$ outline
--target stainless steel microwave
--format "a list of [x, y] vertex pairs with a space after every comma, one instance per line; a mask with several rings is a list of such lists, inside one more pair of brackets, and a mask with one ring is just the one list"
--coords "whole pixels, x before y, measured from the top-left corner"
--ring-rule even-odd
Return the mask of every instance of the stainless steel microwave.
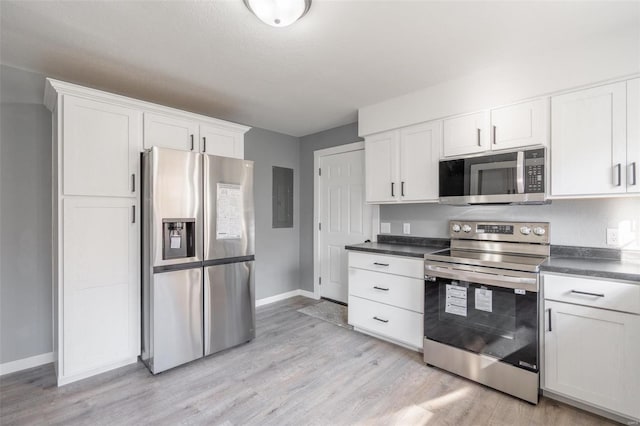
[[514, 152], [487, 155], [475, 157], [440, 161], [439, 166], [439, 201], [443, 204], [465, 205], [470, 204], [540, 204], [546, 202], [545, 191], [546, 182], [545, 173], [545, 149], [531, 149]]

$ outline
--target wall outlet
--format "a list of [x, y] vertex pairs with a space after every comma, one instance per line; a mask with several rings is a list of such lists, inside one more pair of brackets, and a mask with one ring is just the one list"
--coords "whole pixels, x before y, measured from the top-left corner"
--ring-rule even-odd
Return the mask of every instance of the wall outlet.
[[410, 234], [410, 223], [403, 223], [403, 233], [406, 234]]
[[390, 233], [390, 223], [386, 222], [381, 222], [380, 225], [380, 233], [385, 234], [385, 233], [388, 234]]
[[614, 246], [618, 246], [619, 244], [619, 236], [618, 229], [616, 228], [607, 228], [607, 236], [606, 241], [607, 245]]

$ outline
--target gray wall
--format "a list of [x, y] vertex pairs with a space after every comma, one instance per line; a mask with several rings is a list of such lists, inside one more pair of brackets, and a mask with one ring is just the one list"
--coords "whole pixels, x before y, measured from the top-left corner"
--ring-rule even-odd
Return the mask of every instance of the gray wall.
[[364, 140], [357, 136], [358, 128], [357, 122], [309, 135], [300, 138], [300, 169], [302, 174], [300, 180], [300, 288], [304, 290], [313, 291], [313, 226], [314, 196], [313, 192], [314, 180], [314, 151]]
[[[300, 200], [298, 196], [300, 185], [300, 142], [298, 138], [253, 127], [245, 136], [245, 158], [255, 161], [254, 193], [256, 216], [256, 299], [263, 298], [298, 289], [300, 280], [299, 269], [300, 227]], [[272, 228], [272, 166], [288, 167], [294, 170], [294, 209], [293, 228]]]
[[606, 228], [620, 228], [620, 237], [626, 239], [626, 248], [638, 249], [640, 240], [640, 198], [635, 198], [617, 198], [578, 200], [555, 200], [549, 205], [513, 206], [451, 206], [428, 204], [382, 205], [380, 211], [380, 222], [391, 222], [391, 234], [402, 235], [402, 222], [411, 224], [411, 235], [448, 238], [448, 223], [449, 219], [532, 221], [545, 221], [550, 222], [551, 243], [558, 245], [573, 245], [593, 247], [606, 247]]
[[0, 69], [0, 364], [52, 351], [51, 252], [51, 114], [42, 104], [44, 89], [44, 79], [39, 75], [3, 66]]

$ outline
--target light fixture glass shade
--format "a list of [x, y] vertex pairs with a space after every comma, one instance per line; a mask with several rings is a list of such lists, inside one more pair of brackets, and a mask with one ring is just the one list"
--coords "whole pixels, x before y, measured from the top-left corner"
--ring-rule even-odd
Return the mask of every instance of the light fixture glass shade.
[[311, 0], [243, 0], [248, 9], [254, 13], [260, 20], [269, 25], [276, 27], [284, 27], [290, 25], [302, 17], [309, 9], [311, 4]]

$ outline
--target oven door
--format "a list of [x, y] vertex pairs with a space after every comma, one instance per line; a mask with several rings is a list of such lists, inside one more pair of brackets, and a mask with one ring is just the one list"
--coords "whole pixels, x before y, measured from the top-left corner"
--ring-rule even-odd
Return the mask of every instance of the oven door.
[[[506, 287], [495, 284], [500, 275], [494, 275], [488, 278], [490, 284], [479, 282], [485, 280], [469, 278], [477, 273], [462, 273], [461, 278], [438, 276], [436, 275], [450, 275], [427, 272], [425, 283], [425, 299], [424, 328], [425, 338], [461, 349], [490, 356], [507, 363], [534, 372], [538, 372], [538, 313], [537, 290], [537, 277], [535, 286], [518, 286], [513, 283], [518, 279], [509, 279]], [[450, 273], [456, 275], [455, 270]]]

